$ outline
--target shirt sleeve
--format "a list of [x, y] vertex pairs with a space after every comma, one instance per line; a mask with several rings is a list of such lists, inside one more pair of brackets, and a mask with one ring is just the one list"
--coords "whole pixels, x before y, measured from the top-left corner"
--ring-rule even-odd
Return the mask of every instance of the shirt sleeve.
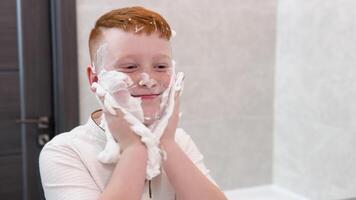
[[210, 173], [210, 171], [206, 166], [204, 162], [204, 157], [200, 151], [199, 150], [197, 146], [192, 139], [190, 135], [189, 135], [182, 129], [177, 129], [177, 133], [176, 133], [178, 138], [175, 140], [179, 143], [181, 143], [180, 145], [183, 149], [183, 150], [190, 159], [203, 174], [215, 185], [220, 189], [219, 185], [215, 182]]
[[41, 179], [46, 199], [49, 200], [83, 200], [81, 199], [90, 200], [97, 200], [101, 193], [100, 189], [96, 185], [89, 172], [81, 160], [78, 154], [68, 145], [63, 145], [53, 144], [51, 141], [41, 150], [39, 161]]

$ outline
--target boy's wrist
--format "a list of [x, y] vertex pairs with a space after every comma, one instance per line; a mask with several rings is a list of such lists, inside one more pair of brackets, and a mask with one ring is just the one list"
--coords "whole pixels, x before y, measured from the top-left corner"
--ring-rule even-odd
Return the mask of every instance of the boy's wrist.
[[147, 152], [147, 147], [141, 142], [136, 142], [134, 143], [133, 143], [126, 147], [123, 151], [124, 152], [128, 150], [132, 150], [137, 151]]
[[159, 150], [160, 148], [160, 153], [162, 157], [163, 161], [167, 160], [168, 157], [166, 149], [167, 149], [167, 147], [171, 146], [176, 142], [172, 140], [168, 140], [165, 139], [161, 140], [160, 139]]
[[176, 143], [174, 139], [175, 138], [161, 138], [160, 141], [160, 147], [163, 147], [167, 145], [172, 145], [170, 144]]

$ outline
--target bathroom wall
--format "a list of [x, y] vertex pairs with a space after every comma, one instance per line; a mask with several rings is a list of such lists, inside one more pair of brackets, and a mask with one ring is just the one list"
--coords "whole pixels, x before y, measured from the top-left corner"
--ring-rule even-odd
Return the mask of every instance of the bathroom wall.
[[231, 189], [255, 185], [268, 184], [272, 181], [272, 148], [273, 114], [275, 39], [276, 0], [224, 1], [192, 1], [188, 0], [174, 1], [127, 1], [105, 0], [101, 1], [87, 0], [77, 0], [78, 43], [80, 92], [80, 111], [82, 124], [87, 120], [91, 111], [98, 107], [95, 98], [91, 93], [85, 75], [85, 69], [89, 62], [87, 42], [89, 33], [97, 18], [105, 12], [119, 7], [139, 5], [152, 9], [162, 14], [169, 22], [178, 35], [173, 40], [174, 59], [177, 63], [178, 70], [186, 72], [184, 93], [182, 97], [182, 110], [183, 114], [181, 125], [190, 134], [205, 157], [205, 161], [213, 177], [223, 189]]
[[279, 0], [278, 7], [276, 70], [275, 77], [275, 109], [274, 156], [273, 179], [275, 183], [314, 200], [326, 200], [347, 198], [356, 196], [356, 155], [355, 151], [356, 137], [356, 75], [355, 71], [356, 63], [356, 1], [350, 0], [331, 1], [327, 0]]

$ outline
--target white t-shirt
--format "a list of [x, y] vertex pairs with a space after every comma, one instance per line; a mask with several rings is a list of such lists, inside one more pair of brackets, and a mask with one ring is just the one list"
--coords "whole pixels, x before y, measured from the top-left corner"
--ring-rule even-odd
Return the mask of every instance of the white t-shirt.
[[[60, 134], [55, 137], [45, 145], [40, 154], [39, 162], [41, 178], [46, 200], [97, 200], [99, 196], [103, 191], [107, 184], [115, 167], [115, 164], [103, 164], [97, 160], [97, 155], [104, 149], [106, 141], [104, 132], [94, 121], [91, 116], [86, 124], [79, 126], [68, 132]], [[145, 181], [144, 191], [142, 195], [142, 200], [150, 199], [150, 192], [152, 199], [159, 200], [175, 200], [175, 192], [169, 181], [167, 175], [161, 167], [161, 174], [155, 177], [150, 181]], [[202, 155], [189, 135], [184, 132], [183, 129], [177, 129], [175, 139], [177, 143], [192, 161], [201, 171], [210, 180], [219, 187], [209, 174], [209, 171], [204, 164]]]

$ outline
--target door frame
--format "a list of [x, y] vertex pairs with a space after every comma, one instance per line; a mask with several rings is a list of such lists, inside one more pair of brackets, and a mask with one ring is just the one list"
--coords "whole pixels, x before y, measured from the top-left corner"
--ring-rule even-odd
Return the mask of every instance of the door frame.
[[57, 134], [67, 131], [78, 125], [79, 119], [79, 103], [78, 70], [77, 42], [76, 9], [76, 0], [51, 0], [51, 12], [52, 48], [53, 70], [53, 87], [54, 119], [55, 123], [54, 132]]

